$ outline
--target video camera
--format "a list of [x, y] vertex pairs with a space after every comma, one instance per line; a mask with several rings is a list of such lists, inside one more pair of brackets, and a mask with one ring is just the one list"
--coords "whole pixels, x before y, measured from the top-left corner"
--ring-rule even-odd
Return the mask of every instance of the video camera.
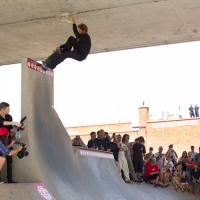
[[25, 157], [28, 157], [29, 153], [26, 147], [26, 144], [23, 143], [19, 141], [16, 141], [15, 144], [17, 144], [21, 146], [22, 146], [22, 150], [20, 152], [19, 151], [17, 155], [19, 159], [21, 159]]
[[25, 121], [27, 118], [25, 115], [20, 121], [21, 127], [17, 128], [17, 131], [23, 131], [24, 129], [24, 125]]

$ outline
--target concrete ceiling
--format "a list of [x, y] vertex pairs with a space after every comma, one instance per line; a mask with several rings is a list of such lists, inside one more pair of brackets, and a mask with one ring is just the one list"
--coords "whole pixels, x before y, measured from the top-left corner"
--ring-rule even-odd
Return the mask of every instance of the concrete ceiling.
[[47, 57], [57, 45], [63, 43], [71, 33], [71, 24], [62, 21], [59, 16], [63, 13], [77, 14], [78, 22], [83, 22], [88, 24], [93, 43], [92, 48], [92, 53], [140, 47], [181, 42], [200, 40], [200, 0], [0, 0], [0, 65], [12, 63], [19, 63], [23, 58], [30, 57], [36, 59], [41, 59]]

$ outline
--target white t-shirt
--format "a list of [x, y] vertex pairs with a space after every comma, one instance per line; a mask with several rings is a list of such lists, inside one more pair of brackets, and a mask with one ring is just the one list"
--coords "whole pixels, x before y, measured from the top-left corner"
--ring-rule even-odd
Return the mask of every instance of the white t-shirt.
[[165, 168], [170, 170], [172, 173], [174, 166], [174, 165], [172, 161], [171, 160], [169, 161], [170, 160], [165, 160], [164, 165]]
[[165, 157], [164, 154], [157, 152], [159, 153], [155, 153], [154, 156], [155, 160], [156, 158], [156, 163], [158, 166], [160, 170], [163, 166], [165, 161]]

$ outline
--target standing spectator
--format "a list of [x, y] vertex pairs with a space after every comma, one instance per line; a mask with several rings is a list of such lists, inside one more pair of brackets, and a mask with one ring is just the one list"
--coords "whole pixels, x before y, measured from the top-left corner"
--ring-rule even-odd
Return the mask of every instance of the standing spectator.
[[106, 151], [110, 151], [111, 150], [110, 143], [109, 139], [107, 138], [105, 138], [105, 133], [103, 129], [102, 129], [97, 132], [98, 136], [96, 143], [97, 145], [98, 150]]
[[[15, 135], [17, 128], [15, 127], [20, 127], [21, 125], [20, 123], [14, 122], [12, 120], [12, 116], [8, 113], [10, 113], [10, 106], [8, 103], [4, 102], [3, 102], [1, 103], [0, 104], [0, 139], [4, 146], [6, 146], [6, 147], [10, 145], [13, 139], [15, 139]], [[6, 155], [7, 169], [7, 179], [8, 183], [15, 183], [15, 181], [13, 181], [12, 172], [12, 163], [13, 161], [12, 156]], [[12, 146], [9, 146], [10, 150], [12, 150]]]
[[150, 147], [149, 150], [149, 154], [148, 152], [145, 156], [145, 161], [148, 161], [152, 158], [154, 158], [153, 149], [153, 147]]
[[196, 103], [194, 110], [195, 110], [195, 117], [199, 117], [199, 107]]
[[125, 155], [125, 151], [128, 151], [128, 147], [123, 143], [122, 144], [122, 139], [121, 135], [117, 135], [116, 137], [117, 145], [119, 149], [118, 160], [118, 166], [121, 173], [121, 169], [123, 171], [124, 177], [126, 183], [131, 183], [129, 175], [129, 170], [127, 161]]
[[[119, 148], [118, 149], [117, 140], [115, 134], [114, 132], [111, 138], [111, 143], [110, 144], [111, 148], [111, 152], [113, 153], [114, 158], [117, 164], [118, 162]], [[118, 167], [118, 164], [117, 165]]]
[[188, 158], [187, 153], [185, 150], [182, 154], [182, 155], [179, 159], [178, 164], [181, 165], [182, 172], [183, 170], [185, 173], [186, 169], [186, 163]]
[[166, 154], [166, 157], [170, 157], [171, 158], [174, 165], [176, 164], [178, 160], [178, 156], [174, 149], [173, 148], [173, 144], [169, 145], [169, 148]]
[[97, 141], [96, 136], [96, 132], [91, 132], [90, 135], [91, 138], [88, 142], [88, 146], [87, 144], [88, 148], [90, 148], [96, 149], [96, 143]]
[[133, 146], [133, 159], [132, 157], [133, 164], [136, 174], [138, 180], [141, 181], [142, 175], [143, 175], [144, 167], [144, 156], [146, 152], [145, 146], [144, 145], [145, 141], [143, 137], [138, 137], [136, 141], [137, 141]]
[[86, 147], [86, 146], [79, 135], [75, 136], [75, 137], [72, 141], [72, 146], [82, 147]]
[[155, 158], [152, 158], [146, 163], [145, 168], [144, 177], [144, 181], [147, 182], [151, 181], [156, 180], [159, 175], [159, 169], [154, 159]]
[[195, 155], [196, 157], [197, 152], [195, 152], [195, 147], [193, 146], [191, 146], [191, 149], [192, 159], [195, 160]]
[[188, 183], [192, 183], [192, 171], [194, 168], [195, 164], [195, 160], [192, 159], [192, 153], [190, 152], [189, 151], [187, 160], [185, 164], [186, 164], [186, 173], [187, 181]]
[[157, 166], [158, 164], [158, 166], [160, 170], [163, 166], [165, 161], [165, 155], [161, 152], [163, 152], [163, 148], [164, 147], [160, 146], [158, 151], [159, 152], [155, 153], [154, 157], [156, 161]]
[[192, 177], [192, 180], [193, 184], [192, 182], [193, 190], [195, 193], [196, 187], [199, 191], [200, 193], [200, 167], [199, 169], [196, 163], [194, 166], [194, 168], [191, 173]]
[[105, 132], [105, 137], [110, 143], [111, 141], [111, 137], [110, 137], [108, 132]]
[[199, 149], [199, 153], [197, 153], [195, 157], [195, 162], [196, 160], [199, 170], [200, 168], [200, 146]]
[[195, 117], [194, 110], [193, 106], [191, 105], [189, 108], [189, 110], [190, 118], [194, 118]]
[[128, 134], [124, 134], [122, 139], [122, 143], [126, 145], [127, 149], [125, 152], [125, 156], [128, 164], [129, 170], [131, 177], [132, 180], [136, 180], [136, 176], [132, 161], [131, 156], [131, 145], [129, 143], [130, 136]]

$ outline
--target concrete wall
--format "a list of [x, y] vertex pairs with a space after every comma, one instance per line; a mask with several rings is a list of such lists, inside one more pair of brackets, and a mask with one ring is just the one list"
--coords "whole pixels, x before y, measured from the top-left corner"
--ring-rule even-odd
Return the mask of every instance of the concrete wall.
[[[184, 150], [189, 151], [191, 145], [193, 145], [197, 148], [200, 147], [200, 118], [186, 119], [167, 120], [159, 121], [149, 121], [149, 107], [139, 107], [139, 126], [135, 127], [131, 127], [131, 122], [123, 123], [110, 124], [87, 126], [73, 127], [67, 128], [68, 132], [71, 133], [71, 139], [76, 135], [80, 135], [86, 144], [90, 137], [89, 134], [92, 131], [98, 131], [99, 129], [103, 129], [108, 132], [112, 134], [114, 132], [118, 133], [122, 135], [126, 133], [130, 135], [130, 141], [134, 141], [136, 137], [140, 136], [144, 136], [145, 140], [146, 140], [145, 144], [147, 149], [152, 146], [156, 153], [159, 146], [164, 146], [164, 152], [167, 151], [169, 145], [174, 143], [174, 148], [180, 156]], [[138, 131], [134, 131], [135, 128]]]

